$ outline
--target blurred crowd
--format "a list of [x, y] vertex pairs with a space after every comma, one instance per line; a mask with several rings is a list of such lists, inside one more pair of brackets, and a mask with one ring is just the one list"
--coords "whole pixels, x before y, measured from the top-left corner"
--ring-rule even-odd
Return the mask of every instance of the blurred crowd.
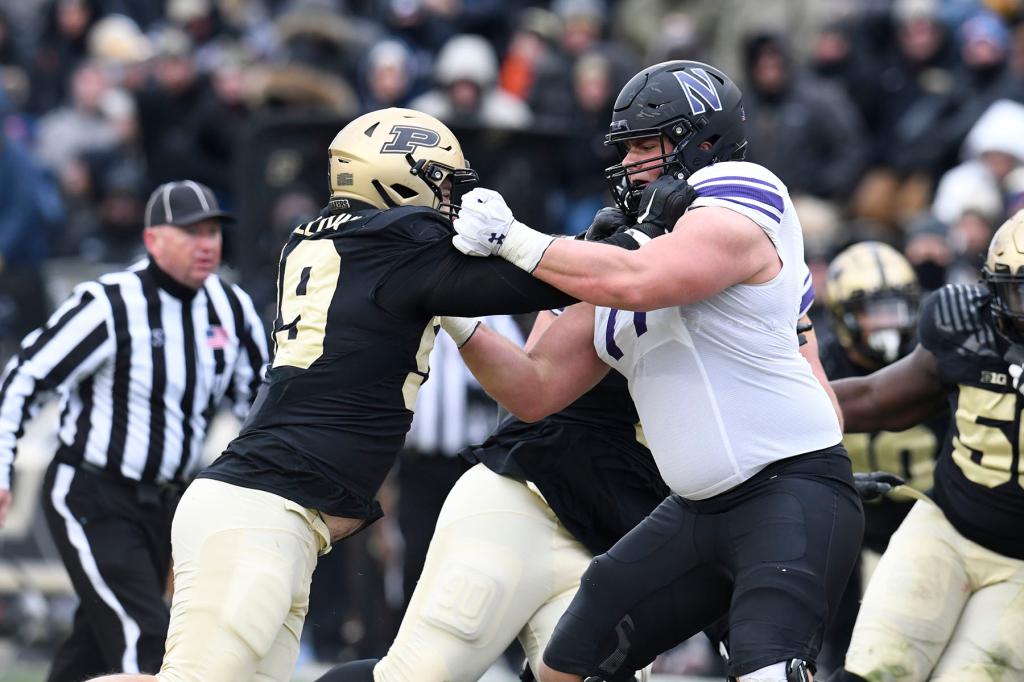
[[[457, 128], [556, 136], [543, 186], [526, 189], [542, 206], [549, 231], [571, 232], [584, 228], [595, 210], [608, 202], [600, 170], [615, 160], [601, 141], [617, 89], [641, 66], [673, 58], [699, 58], [721, 67], [743, 85], [750, 137], [749, 158], [776, 171], [799, 199], [811, 260], [823, 260], [850, 240], [879, 237], [904, 249], [932, 288], [949, 277], [972, 279], [988, 236], [1024, 190], [1024, 135], [1024, 36], [1021, 3], [1015, 0], [721, 0], [555, 0], [548, 2], [469, 0], [9, 0], [0, 4], [0, 110], [3, 138], [0, 172], [7, 181], [0, 202], [0, 336], [19, 336], [39, 323], [47, 308], [37, 277], [41, 263], [57, 255], [119, 265], [138, 255], [143, 198], [161, 182], [188, 177], [208, 184], [229, 209], [269, 179], [240, 168], [240, 155], [252, 122], [283, 112], [313, 114], [342, 123], [361, 112], [385, 106], [407, 106], [434, 114]], [[322, 197], [306, 192], [273, 209], [287, 223], [315, 212]], [[268, 226], [247, 224], [242, 229], [257, 233]]]
[[975, 281], [993, 229], [1024, 203], [1024, 1], [1010, 0], [507, 0], [0, 0], [0, 347], [8, 357], [13, 342], [44, 321], [51, 308], [44, 276], [54, 257], [117, 267], [140, 256], [144, 198], [162, 182], [189, 177], [209, 185], [229, 210], [277, 185], [281, 200], [227, 239], [251, 242], [270, 253], [253, 275], [273, 297], [271, 268], [284, 230], [316, 214], [326, 197], [326, 185], [287, 192], [301, 165], [326, 160], [326, 143], [297, 158], [269, 153], [265, 165], [247, 167], [250, 131], [277, 115], [329, 124], [334, 131], [359, 113], [390, 105], [431, 112], [459, 131], [514, 134], [516, 140], [535, 140], [544, 153], [527, 157], [505, 151], [470, 159], [490, 184], [486, 168], [519, 168], [518, 199], [539, 208], [548, 231], [572, 233], [585, 229], [596, 210], [610, 202], [601, 170], [618, 160], [603, 142], [614, 98], [627, 78], [643, 66], [669, 59], [698, 59], [719, 66], [742, 86], [748, 122], [749, 160], [765, 165], [787, 183], [804, 226], [807, 259], [820, 283], [827, 261], [847, 244], [871, 237], [902, 248], [928, 290], [950, 281]]

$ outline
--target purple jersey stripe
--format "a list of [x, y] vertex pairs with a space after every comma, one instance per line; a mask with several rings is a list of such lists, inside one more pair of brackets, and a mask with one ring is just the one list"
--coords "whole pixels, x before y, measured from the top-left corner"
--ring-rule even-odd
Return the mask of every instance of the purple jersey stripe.
[[736, 180], [758, 184], [766, 186], [775, 190], [779, 189], [774, 185], [765, 181], [753, 178], [741, 176], [720, 176], [700, 181], [692, 186], [696, 188], [709, 183], [728, 180]]
[[615, 323], [618, 309], [610, 309], [606, 327], [606, 348], [609, 355], [616, 360], [620, 360], [624, 354], [614, 341]]
[[731, 199], [723, 197], [718, 197], [722, 199], [726, 199], [731, 202], [760, 212], [767, 216], [777, 223], [781, 223], [781, 219], [777, 216], [769, 211], [765, 208], [746, 202], [735, 199]]
[[801, 299], [798, 317], [803, 317], [808, 311], [812, 305], [815, 299], [815, 292], [812, 284], [808, 288]]
[[635, 312], [633, 321], [635, 330], [638, 337], [647, 332], [646, 312]]
[[697, 192], [699, 197], [732, 198], [742, 198], [757, 201], [773, 208], [781, 214], [784, 210], [784, 204], [781, 196], [774, 192], [740, 185], [714, 185], [700, 188]]

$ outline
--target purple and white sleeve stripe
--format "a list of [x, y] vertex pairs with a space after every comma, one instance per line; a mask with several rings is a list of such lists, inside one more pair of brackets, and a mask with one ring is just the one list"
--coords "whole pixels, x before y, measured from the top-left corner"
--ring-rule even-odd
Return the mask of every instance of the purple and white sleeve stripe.
[[702, 181], [693, 185], [699, 197], [706, 197], [727, 200], [750, 209], [758, 211], [776, 222], [781, 222], [781, 216], [784, 210], [784, 203], [781, 195], [773, 184], [754, 178], [735, 176], [723, 176]]
[[808, 272], [804, 280], [803, 287], [803, 292], [800, 303], [798, 318], [800, 318], [806, 315], [812, 306], [815, 299], [815, 293], [810, 272]]

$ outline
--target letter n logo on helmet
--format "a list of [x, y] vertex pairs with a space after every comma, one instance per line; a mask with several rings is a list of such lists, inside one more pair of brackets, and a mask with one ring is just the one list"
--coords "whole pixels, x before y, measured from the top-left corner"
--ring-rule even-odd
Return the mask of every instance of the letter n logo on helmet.
[[722, 111], [723, 107], [718, 93], [714, 86], [713, 80], [703, 68], [693, 68], [687, 71], [676, 71], [672, 73], [679, 82], [687, 98], [692, 114], [697, 115], [705, 113], [706, 105], [715, 111]]
[[388, 153], [405, 154], [414, 152], [417, 147], [437, 147], [441, 141], [439, 133], [430, 129], [406, 125], [394, 125], [391, 130], [392, 139], [382, 146], [381, 153]]

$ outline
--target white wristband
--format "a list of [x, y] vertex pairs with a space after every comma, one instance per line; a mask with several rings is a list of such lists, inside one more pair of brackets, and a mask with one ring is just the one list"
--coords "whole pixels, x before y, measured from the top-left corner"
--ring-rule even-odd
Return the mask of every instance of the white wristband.
[[510, 227], [503, 244], [496, 254], [531, 274], [536, 268], [547, 249], [556, 237], [552, 235], [541, 233], [518, 221], [514, 221]]
[[456, 344], [459, 349], [466, 344], [475, 332], [477, 328], [481, 323], [480, 318], [469, 318], [446, 316], [440, 318], [440, 325]]

